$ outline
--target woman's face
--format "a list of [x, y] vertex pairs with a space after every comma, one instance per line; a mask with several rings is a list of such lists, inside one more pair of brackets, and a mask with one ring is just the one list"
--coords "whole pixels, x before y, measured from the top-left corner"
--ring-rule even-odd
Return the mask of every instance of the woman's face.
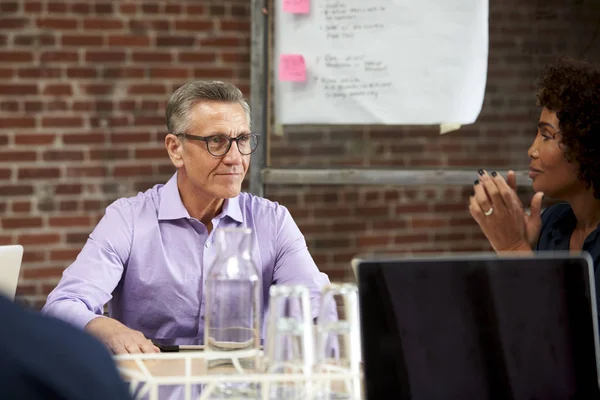
[[577, 162], [568, 162], [564, 155], [564, 147], [561, 143], [562, 136], [559, 129], [559, 122], [556, 113], [544, 107], [540, 116], [536, 137], [527, 153], [530, 159], [529, 170], [529, 176], [533, 181], [532, 185], [535, 192], [542, 192], [549, 197], [557, 199], [563, 199], [585, 188], [577, 176], [579, 166]]

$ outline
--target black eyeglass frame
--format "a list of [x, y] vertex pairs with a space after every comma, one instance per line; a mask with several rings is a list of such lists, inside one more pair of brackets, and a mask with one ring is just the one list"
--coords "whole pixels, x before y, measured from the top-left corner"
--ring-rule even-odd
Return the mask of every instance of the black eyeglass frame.
[[[252, 133], [248, 134], [243, 134], [236, 137], [232, 137], [222, 134], [206, 136], [200, 136], [183, 133], [178, 133], [174, 136], [182, 136], [187, 139], [201, 141], [205, 143], [207, 151], [214, 157], [224, 157], [230, 150], [233, 142], [235, 141], [239, 152], [243, 155], [249, 155], [253, 153], [256, 149], [258, 147], [260, 136], [257, 134]], [[215, 137], [227, 139], [229, 142], [227, 147], [223, 154], [215, 154], [210, 150], [209, 141]], [[251, 139], [255, 137], [255, 146], [251, 149], [249, 153], [243, 153], [239, 145], [239, 141], [245, 138]]]

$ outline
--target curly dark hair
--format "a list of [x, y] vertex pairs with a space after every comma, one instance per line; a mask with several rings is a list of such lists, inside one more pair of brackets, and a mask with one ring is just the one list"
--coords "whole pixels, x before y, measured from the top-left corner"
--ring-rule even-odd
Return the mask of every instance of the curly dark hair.
[[548, 65], [544, 74], [540, 77], [538, 85], [537, 104], [557, 113], [562, 138], [561, 142], [565, 148], [565, 156], [568, 162], [576, 161], [579, 165], [578, 178], [586, 184], [588, 188], [592, 187], [595, 198], [600, 198], [600, 71], [590, 63], [584, 61], [563, 57]]

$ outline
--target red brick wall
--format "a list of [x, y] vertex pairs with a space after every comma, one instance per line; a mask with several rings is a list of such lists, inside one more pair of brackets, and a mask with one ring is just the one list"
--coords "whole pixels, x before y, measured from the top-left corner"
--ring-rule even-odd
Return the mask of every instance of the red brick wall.
[[[167, 180], [172, 171], [162, 141], [165, 132], [163, 112], [167, 97], [177, 85], [191, 78], [229, 80], [249, 92], [249, 0], [177, 1], [59, 1], [0, 0], [0, 244], [21, 243], [26, 248], [18, 297], [29, 304], [39, 306], [56, 283], [63, 269], [73, 260], [108, 203]], [[286, 127], [284, 137], [272, 137], [271, 164], [276, 167], [413, 167], [468, 168], [474, 171], [480, 167], [503, 169], [526, 166], [526, 150], [534, 133], [536, 118], [532, 82], [541, 65], [559, 52], [576, 55], [587, 48], [587, 57], [598, 60], [600, 40], [592, 41], [600, 15], [599, 1], [550, 0], [542, 1], [490, 0], [490, 67], [484, 108], [477, 123], [442, 138], [432, 128], [408, 127]], [[269, 186], [267, 196], [289, 207], [307, 238], [311, 250], [320, 267], [335, 279], [349, 279], [349, 259], [358, 252], [377, 250], [402, 252], [487, 250], [487, 245], [466, 210], [469, 187], [443, 187]]]

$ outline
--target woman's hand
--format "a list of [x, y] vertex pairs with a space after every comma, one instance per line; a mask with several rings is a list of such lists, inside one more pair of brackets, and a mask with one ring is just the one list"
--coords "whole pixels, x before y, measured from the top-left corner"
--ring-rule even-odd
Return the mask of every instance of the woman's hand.
[[531, 251], [537, 241], [541, 226], [541, 218], [540, 218], [543, 193], [535, 193], [531, 203], [531, 215], [526, 214], [516, 192], [516, 177], [514, 171], [508, 171], [507, 181], [493, 171], [490, 175], [486, 171], [480, 170], [480, 179], [474, 184], [474, 195], [470, 199], [469, 209], [472, 216], [477, 222], [493, 248], [496, 252]]

